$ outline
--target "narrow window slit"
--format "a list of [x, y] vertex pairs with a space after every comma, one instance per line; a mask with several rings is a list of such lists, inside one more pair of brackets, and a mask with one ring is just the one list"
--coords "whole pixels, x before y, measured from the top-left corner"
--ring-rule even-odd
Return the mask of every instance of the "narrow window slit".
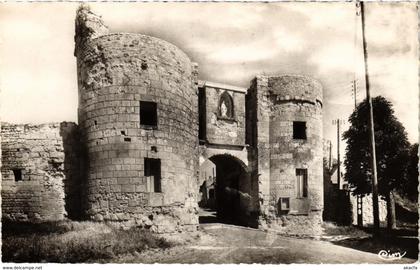
[[150, 192], [161, 192], [161, 160], [159, 159], [145, 158], [144, 161], [144, 175], [146, 178], [146, 183], [147, 191]]
[[14, 179], [16, 181], [23, 181], [23, 170], [21, 169], [13, 169]]

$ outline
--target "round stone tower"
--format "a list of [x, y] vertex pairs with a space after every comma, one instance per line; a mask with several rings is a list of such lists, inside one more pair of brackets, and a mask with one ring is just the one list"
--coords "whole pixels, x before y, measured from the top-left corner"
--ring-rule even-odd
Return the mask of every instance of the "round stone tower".
[[262, 198], [261, 208], [263, 215], [262, 225], [276, 228], [286, 233], [301, 234], [318, 234], [321, 228], [323, 204], [323, 200], [322, 125], [322, 86], [314, 79], [299, 75], [283, 75], [281, 76], [258, 76], [254, 81], [250, 93], [256, 95], [258, 111], [258, 164], [260, 187]]
[[123, 33], [110, 33], [100, 17], [92, 13], [88, 8], [83, 7], [78, 10], [76, 19], [75, 52], [77, 59], [79, 98], [79, 124], [84, 133], [84, 141], [86, 145], [89, 167], [85, 198], [86, 215], [91, 219], [98, 220], [126, 221], [157, 230], [162, 232], [195, 228], [198, 222], [196, 211], [195, 190], [197, 189], [195, 179], [198, 168], [198, 100], [196, 90], [197, 68], [183, 52], [174, 45], [156, 38], [139, 34]]

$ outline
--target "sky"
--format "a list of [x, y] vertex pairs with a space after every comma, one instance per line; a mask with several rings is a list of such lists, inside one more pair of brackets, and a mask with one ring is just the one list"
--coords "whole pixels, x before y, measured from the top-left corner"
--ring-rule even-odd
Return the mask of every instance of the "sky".
[[[324, 138], [336, 142], [336, 127], [332, 123], [333, 118], [346, 121], [354, 108], [354, 99], [352, 95], [352, 81], [357, 78], [358, 84], [357, 103], [366, 97], [364, 74], [360, 16], [356, 16], [355, 3], [326, 3], [302, 2], [298, 3], [284, 2], [277, 3], [90, 3], [92, 11], [100, 15], [112, 32], [133, 32], [154, 36], [171, 42], [187, 53], [193, 61], [199, 63], [199, 79], [246, 87], [256, 74], [306, 74], [320, 81], [324, 89]], [[76, 59], [73, 55], [74, 45], [74, 20], [78, 3], [1, 3], [0, 8], [0, 58], [1, 120], [13, 123], [36, 123], [66, 121], [77, 121], [77, 99]], [[368, 61], [372, 96], [382, 95], [392, 102], [397, 118], [403, 123], [411, 143], [418, 142], [418, 121], [419, 117], [417, 11], [415, 3], [366, 3], [366, 34], [369, 56]], [[342, 131], [349, 126], [345, 122]], [[344, 154], [344, 143], [341, 147]]]

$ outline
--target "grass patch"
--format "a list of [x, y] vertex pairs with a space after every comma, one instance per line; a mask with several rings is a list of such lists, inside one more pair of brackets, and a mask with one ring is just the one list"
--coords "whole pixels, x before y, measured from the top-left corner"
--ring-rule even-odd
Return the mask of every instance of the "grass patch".
[[164, 249], [173, 245], [164, 239], [153, 234], [148, 230], [137, 228], [132, 228], [125, 230], [104, 223], [61, 221], [59, 222], [47, 222], [34, 224], [28, 223], [3, 223], [2, 228], [2, 257], [4, 262], [46, 262], [69, 263], [94, 262], [105, 260], [111, 260], [121, 255], [139, 253], [147, 249], [156, 248]]

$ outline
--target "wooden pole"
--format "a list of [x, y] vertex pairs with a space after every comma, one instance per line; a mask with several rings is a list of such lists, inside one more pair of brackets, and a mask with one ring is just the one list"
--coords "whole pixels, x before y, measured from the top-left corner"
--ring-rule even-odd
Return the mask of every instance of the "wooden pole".
[[353, 88], [354, 100], [355, 110], [357, 107], [357, 81], [355, 80], [353, 80]]
[[337, 180], [338, 190], [340, 190], [340, 177], [341, 179], [340, 170], [340, 119], [337, 119], [337, 161], [338, 165], [337, 170]]
[[[357, 226], [362, 227], [363, 227], [363, 199], [361, 195], [359, 194], [356, 195], [357, 213]], [[354, 102], [355, 108], [355, 112], [357, 108], [356, 96], [357, 92], [357, 81], [355, 80], [353, 80]]]
[[332, 143], [330, 140], [329, 149], [329, 171], [331, 170], [332, 164]]
[[[354, 39], [354, 50], [355, 52], [354, 59], [357, 59], [357, 49], [358, 41], [357, 37], [358, 29], [357, 24], [358, 26], [358, 18], [356, 17], [360, 16], [360, 1], [356, 0], [356, 4], [355, 9], [356, 10], [355, 19], [354, 30], [355, 28]], [[359, 227], [363, 227], [363, 197], [359, 194], [356, 195], [357, 213], [357, 224]], [[353, 84], [353, 88], [355, 111], [357, 110], [357, 82], [356, 75], [358, 68], [357, 62], [358, 61], [354, 60], [354, 68], [355, 68]]]
[[368, 55], [366, 42], [365, 31], [365, 18], [364, 3], [362, 0], [361, 5], [362, 31], [363, 41], [363, 48], [364, 56], [365, 72], [366, 92], [369, 110], [369, 133], [371, 153], [372, 180], [372, 191], [373, 213], [374, 228], [373, 232], [374, 236], [379, 236], [379, 218], [378, 195], [378, 184], [377, 177], [376, 158], [375, 141], [374, 132], [373, 109], [372, 102], [370, 94], [370, 90], [368, 70]]

